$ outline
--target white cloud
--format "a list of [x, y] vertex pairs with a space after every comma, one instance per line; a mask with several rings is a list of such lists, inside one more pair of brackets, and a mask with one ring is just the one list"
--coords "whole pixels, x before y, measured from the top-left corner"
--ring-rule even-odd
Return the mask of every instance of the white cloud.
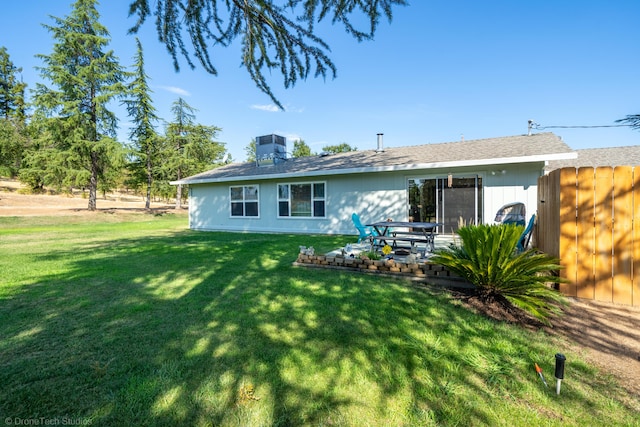
[[290, 113], [302, 113], [304, 112], [304, 108], [302, 107], [295, 107], [297, 108], [291, 107], [286, 107], [286, 111]]
[[274, 104], [264, 104], [262, 105], [258, 104], [254, 104], [249, 108], [268, 112], [278, 112], [281, 110]]
[[[287, 139], [287, 141], [289, 141], [302, 140], [303, 138], [298, 134], [287, 133], [284, 135]], [[284, 133], [279, 133], [279, 135], [282, 135]]]
[[275, 113], [277, 112], [296, 113], [300, 113], [304, 112], [304, 108], [285, 106], [284, 110], [282, 110], [274, 104], [254, 104], [249, 107], [252, 109]]
[[172, 86], [159, 86], [159, 88], [178, 95], [183, 96], [191, 96], [190, 92], [181, 88]]

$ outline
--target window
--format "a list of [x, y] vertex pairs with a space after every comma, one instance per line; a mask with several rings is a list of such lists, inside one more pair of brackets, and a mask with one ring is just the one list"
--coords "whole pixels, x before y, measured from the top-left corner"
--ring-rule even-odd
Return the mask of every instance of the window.
[[421, 222], [436, 222], [443, 223], [443, 230], [455, 232], [463, 224], [481, 224], [483, 220], [482, 215], [482, 176], [455, 176], [451, 175], [441, 177], [408, 179], [409, 210], [408, 212], [410, 221]]
[[325, 217], [325, 182], [318, 183], [290, 184], [278, 184], [278, 217]]
[[230, 187], [230, 201], [231, 217], [258, 217], [259, 215], [258, 186], [237, 186], [233, 187]]

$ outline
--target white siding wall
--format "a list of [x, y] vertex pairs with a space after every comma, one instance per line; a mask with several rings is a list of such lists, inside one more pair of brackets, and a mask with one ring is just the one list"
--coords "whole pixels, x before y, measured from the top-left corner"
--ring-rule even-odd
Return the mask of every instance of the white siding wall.
[[[256, 218], [230, 217], [229, 187], [233, 185], [254, 185], [256, 182], [246, 182], [192, 185], [189, 206], [190, 228], [199, 230], [244, 231], [293, 233], [346, 234], [357, 234], [350, 217], [356, 211], [364, 224], [389, 219], [407, 221], [407, 177], [423, 177], [446, 176], [446, 172], [429, 171], [418, 171], [397, 173], [357, 174], [294, 180], [268, 180], [259, 183], [259, 204], [260, 216]], [[522, 201], [526, 204], [528, 218], [535, 212], [537, 200], [537, 178], [541, 175], [542, 165], [523, 166], [518, 165], [511, 167], [501, 166], [486, 170], [471, 170], [467, 168], [459, 173], [466, 175], [473, 173], [482, 176], [484, 192], [484, 223], [491, 223], [500, 207], [508, 202]], [[277, 218], [277, 183], [326, 182], [326, 218]]]
[[[264, 181], [259, 184], [259, 200], [260, 218], [239, 218], [230, 216], [229, 186], [234, 185], [253, 185], [253, 183], [232, 183], [192, 185], [189, 205], [190, 228], [201, 230], [257, 231], [264, 232], [309, 233], [332, 234], [354, 234], [356, 231], [351, 220], [352, 213], [357, 212], [365, 223], [391, 218], [398, 219], [404, 215], [406, 201], [405, 178], [399, 175], [357, 174], [307, 180], [282, 180]], [[277, 183], [299, 183], [302, 182], [326, 182], [326, 218], [277, 218]]]
[[484, 223], [494, 223], [495, 215], [499, 208], [506, 204], [513, 202], [524, 202], [526, 207], [527, 221], [536, 212], [537, 206], [537, 180], [542, 174], [542, 167], [539, 165], [517, 165], [517, 167], [500, 167], [493, 170], [484, 171]]

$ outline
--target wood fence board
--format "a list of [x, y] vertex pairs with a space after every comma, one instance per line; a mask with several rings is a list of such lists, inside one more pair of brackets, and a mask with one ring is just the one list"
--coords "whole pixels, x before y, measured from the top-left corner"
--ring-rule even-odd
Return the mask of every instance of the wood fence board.
[[612, 295], [614, 303], [632, 305], [632, 291], [633, 283], [632, 279], [633, 269], [633, 226], [633, 171], [631, 166], [614, 167], [613, 174], [613, 273]]
[[552, 236], [559, 236], [555, 239], [559, 242], [557, 253], [552, 254], [558, 257], [562, 254], [561, 262], [564, 267], [560, 273], [560, 277], [565, 278], [568, 282], [559, 284], [559, 290], [566, 295], [571, 296], [577, 296], [577, 271], [578, 257], [576, 241], [577, 226], [576, 213], [577, 179], [577, 172], [575, 168], [562, 168], [557, 175], [556, 182], [552, 183], [558, 188], [560, 188], [559, 197], [555, 198], [550, 208], [552, 212], [560, 212], [550, 232]]
[[577, 296], [581, 298], [594, 299], [595, 292], [594, 275], [594, 196], [594, 178], [595, 170], [591, 167], [578, 168], [577, 187], [577, 223], [576, 232], [577, 244], [577, 257], [576, 274]]
[[596, 167], [595, 190], [595, 261], [594, 265], [595, 285], [595, 299], [599, 301], [613, 302], [613, 276], [612, 272], [613, 230], [613, 168], [609, 167]]
[[634, 306], [640, 306], [640, 166], [636, 166], [634, 169], [633, 178], [633, 230], [632, 235], [633, 243], [633, 280], [632, 297]]

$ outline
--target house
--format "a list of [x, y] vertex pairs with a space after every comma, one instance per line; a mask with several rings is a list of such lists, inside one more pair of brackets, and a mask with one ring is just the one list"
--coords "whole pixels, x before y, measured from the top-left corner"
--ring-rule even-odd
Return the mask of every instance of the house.
[[230, 164], [171, 183], [189, 185], [189, 221], [191, 229], [201, 230], [336, 234], [356, 234], [351, 218], [352, 212], [358, 212], [365, 223], [392, 218], [398, 221], [435, 221], [443, 224], [439, 233], [452, 233], [464, 224], [493, 222], [497, 210], [506, 203], [517, 201], [525, 202], [528, 218], [535, 212], [537, 200], [537, 182], [550, 162], [575, 159], [577, 154], [553, 133], [535, 134], [389, 148], [384, 148], [381, 133], [371, 149], [343, 153], [295, 158], [284, 158], [283, 137], [269, 136], [267, 148], [273, 143], [272, 155], [260, 155], [257, 162]]

